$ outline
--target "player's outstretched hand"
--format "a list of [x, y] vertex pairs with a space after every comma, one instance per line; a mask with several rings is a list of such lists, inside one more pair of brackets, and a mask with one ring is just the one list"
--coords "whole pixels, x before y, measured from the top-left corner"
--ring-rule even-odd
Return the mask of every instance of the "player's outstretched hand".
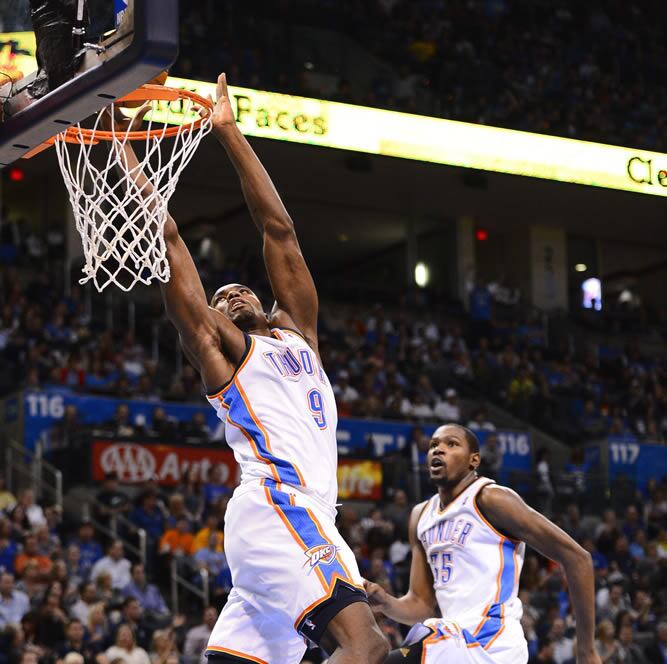
[[371, 607], [380, 609], [381, 610], [387, 605], [389, 596], [387, 592], [379, 585], [365, 579], [363, 581], [364, 588], [368, 596]]
[[223, 131], [231, 127], [235, 127], [236, 123], [236, 119], [230, 102], [226, 78], [226, 74], [222, 73], [218, 78], [217, 85], [215, 106], [212, 117], [212, 122], [214, 130], [219, 131]]
[[133, 117], [128, 118], [114, 105], [104, 111], [100, 120], [100, 125], [103, 130], [108, 131], [113, 131], [120, 136], [124, 135], [128, 131], [137, 131], [141, 129], [145, 115], [152, 109], [152, 102], [145, 102], [137, 111]]

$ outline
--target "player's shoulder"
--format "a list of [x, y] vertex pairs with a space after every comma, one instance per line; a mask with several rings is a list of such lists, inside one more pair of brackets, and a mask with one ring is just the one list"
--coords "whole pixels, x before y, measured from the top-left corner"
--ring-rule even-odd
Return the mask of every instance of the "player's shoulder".
[[432, 501], [434, 497], [432, 495], [430, 498], [415, 505], [412, 509], [410, 519], [410, 523], [416, 527], [417, 524], [428, 507]]
[[521, 499], [518, 493], [509, 487], [491, 481], [484, 484], [480, 487], [475, 496], [475, 502], [479, 505], [492, 505]]
[[477, 512], [487, 524], [496, 530], [501, 530], [508, 517], [523, 514], [528, 507], [518, 493], [509, 487], [492, 483], [488, 483], [479, 490], [473, 499]]

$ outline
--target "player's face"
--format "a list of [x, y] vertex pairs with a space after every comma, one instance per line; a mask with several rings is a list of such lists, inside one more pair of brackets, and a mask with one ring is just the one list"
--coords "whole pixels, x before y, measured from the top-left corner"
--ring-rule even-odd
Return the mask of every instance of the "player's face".
[[217, 290], [211, 301], [211, 307], [220, 312], [241, 329], [249, 329], [255, 326], [266, 325], [267, 319], [262, 308], [261, 303], [253, 291], [246, 286], [239, 284], [229, 284]]
[[436, 485], [445, 484], [455, 484], [461, 480], [473, 469], [479, 465], [479, 453], [471, 453], [463, 431], [458, 426], [446, 425], [438, 428], [434, 433], [431, 439], [427, 456], [427, 463], [431, 479]]

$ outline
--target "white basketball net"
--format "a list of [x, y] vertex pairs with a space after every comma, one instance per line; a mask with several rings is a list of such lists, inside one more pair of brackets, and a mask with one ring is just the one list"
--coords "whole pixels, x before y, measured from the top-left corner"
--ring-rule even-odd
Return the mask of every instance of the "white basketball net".
[[[139, 282], [147, 285], [156, 280], [166, 283], [171, 276], [163, 233], [168, 214], [168, 204], [182, 172], [192, 158], [202, 139], [212, 129], [210, 114], [206, 114], [200, 126], [193, 129], [190, 123], [199, 117], [199, 107], [189, 98], [170, 103], [154, 101], [142, 131], [164, 126], [160, 135], [132, 142], [140, 164], [129, 171], [123, 149], [128, 140], [128, 132], [114, 122], [113, 129], [116, 137], [106, 147], [83, 143], [80, 124], [73, 128], [80, 142], [72, 143], [57, 139], [55, 146], [62, 174], [69, 193], [77, 228], [82, 238], [85, 262], [81, 284], [92, 280], [99, 293], [112, 283], [127, 292]], [[152, 186], [142, 191], [135, 179], [141, 170]], [[170, 124], [181, 124], [176, 138], [164, 138]], [[104, 110], [96, 116], [93, 131], [99, 130]]]

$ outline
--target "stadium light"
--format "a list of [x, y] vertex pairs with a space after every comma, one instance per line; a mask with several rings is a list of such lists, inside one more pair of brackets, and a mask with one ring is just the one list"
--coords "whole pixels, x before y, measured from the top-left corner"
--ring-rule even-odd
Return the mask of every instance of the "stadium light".
[[430, 280], [430, 269], [426, 264], [422, 262], [418, 262], [415, 267], [414, 274], [415, 282], [419, 287], [423, 288], [427, 286]]
[[12, 167], [8, 173], [8, 177], [10, 181], [15, 183], [23, 181], [25, 178], [25, 172], [20, 168], [16, 167]]

